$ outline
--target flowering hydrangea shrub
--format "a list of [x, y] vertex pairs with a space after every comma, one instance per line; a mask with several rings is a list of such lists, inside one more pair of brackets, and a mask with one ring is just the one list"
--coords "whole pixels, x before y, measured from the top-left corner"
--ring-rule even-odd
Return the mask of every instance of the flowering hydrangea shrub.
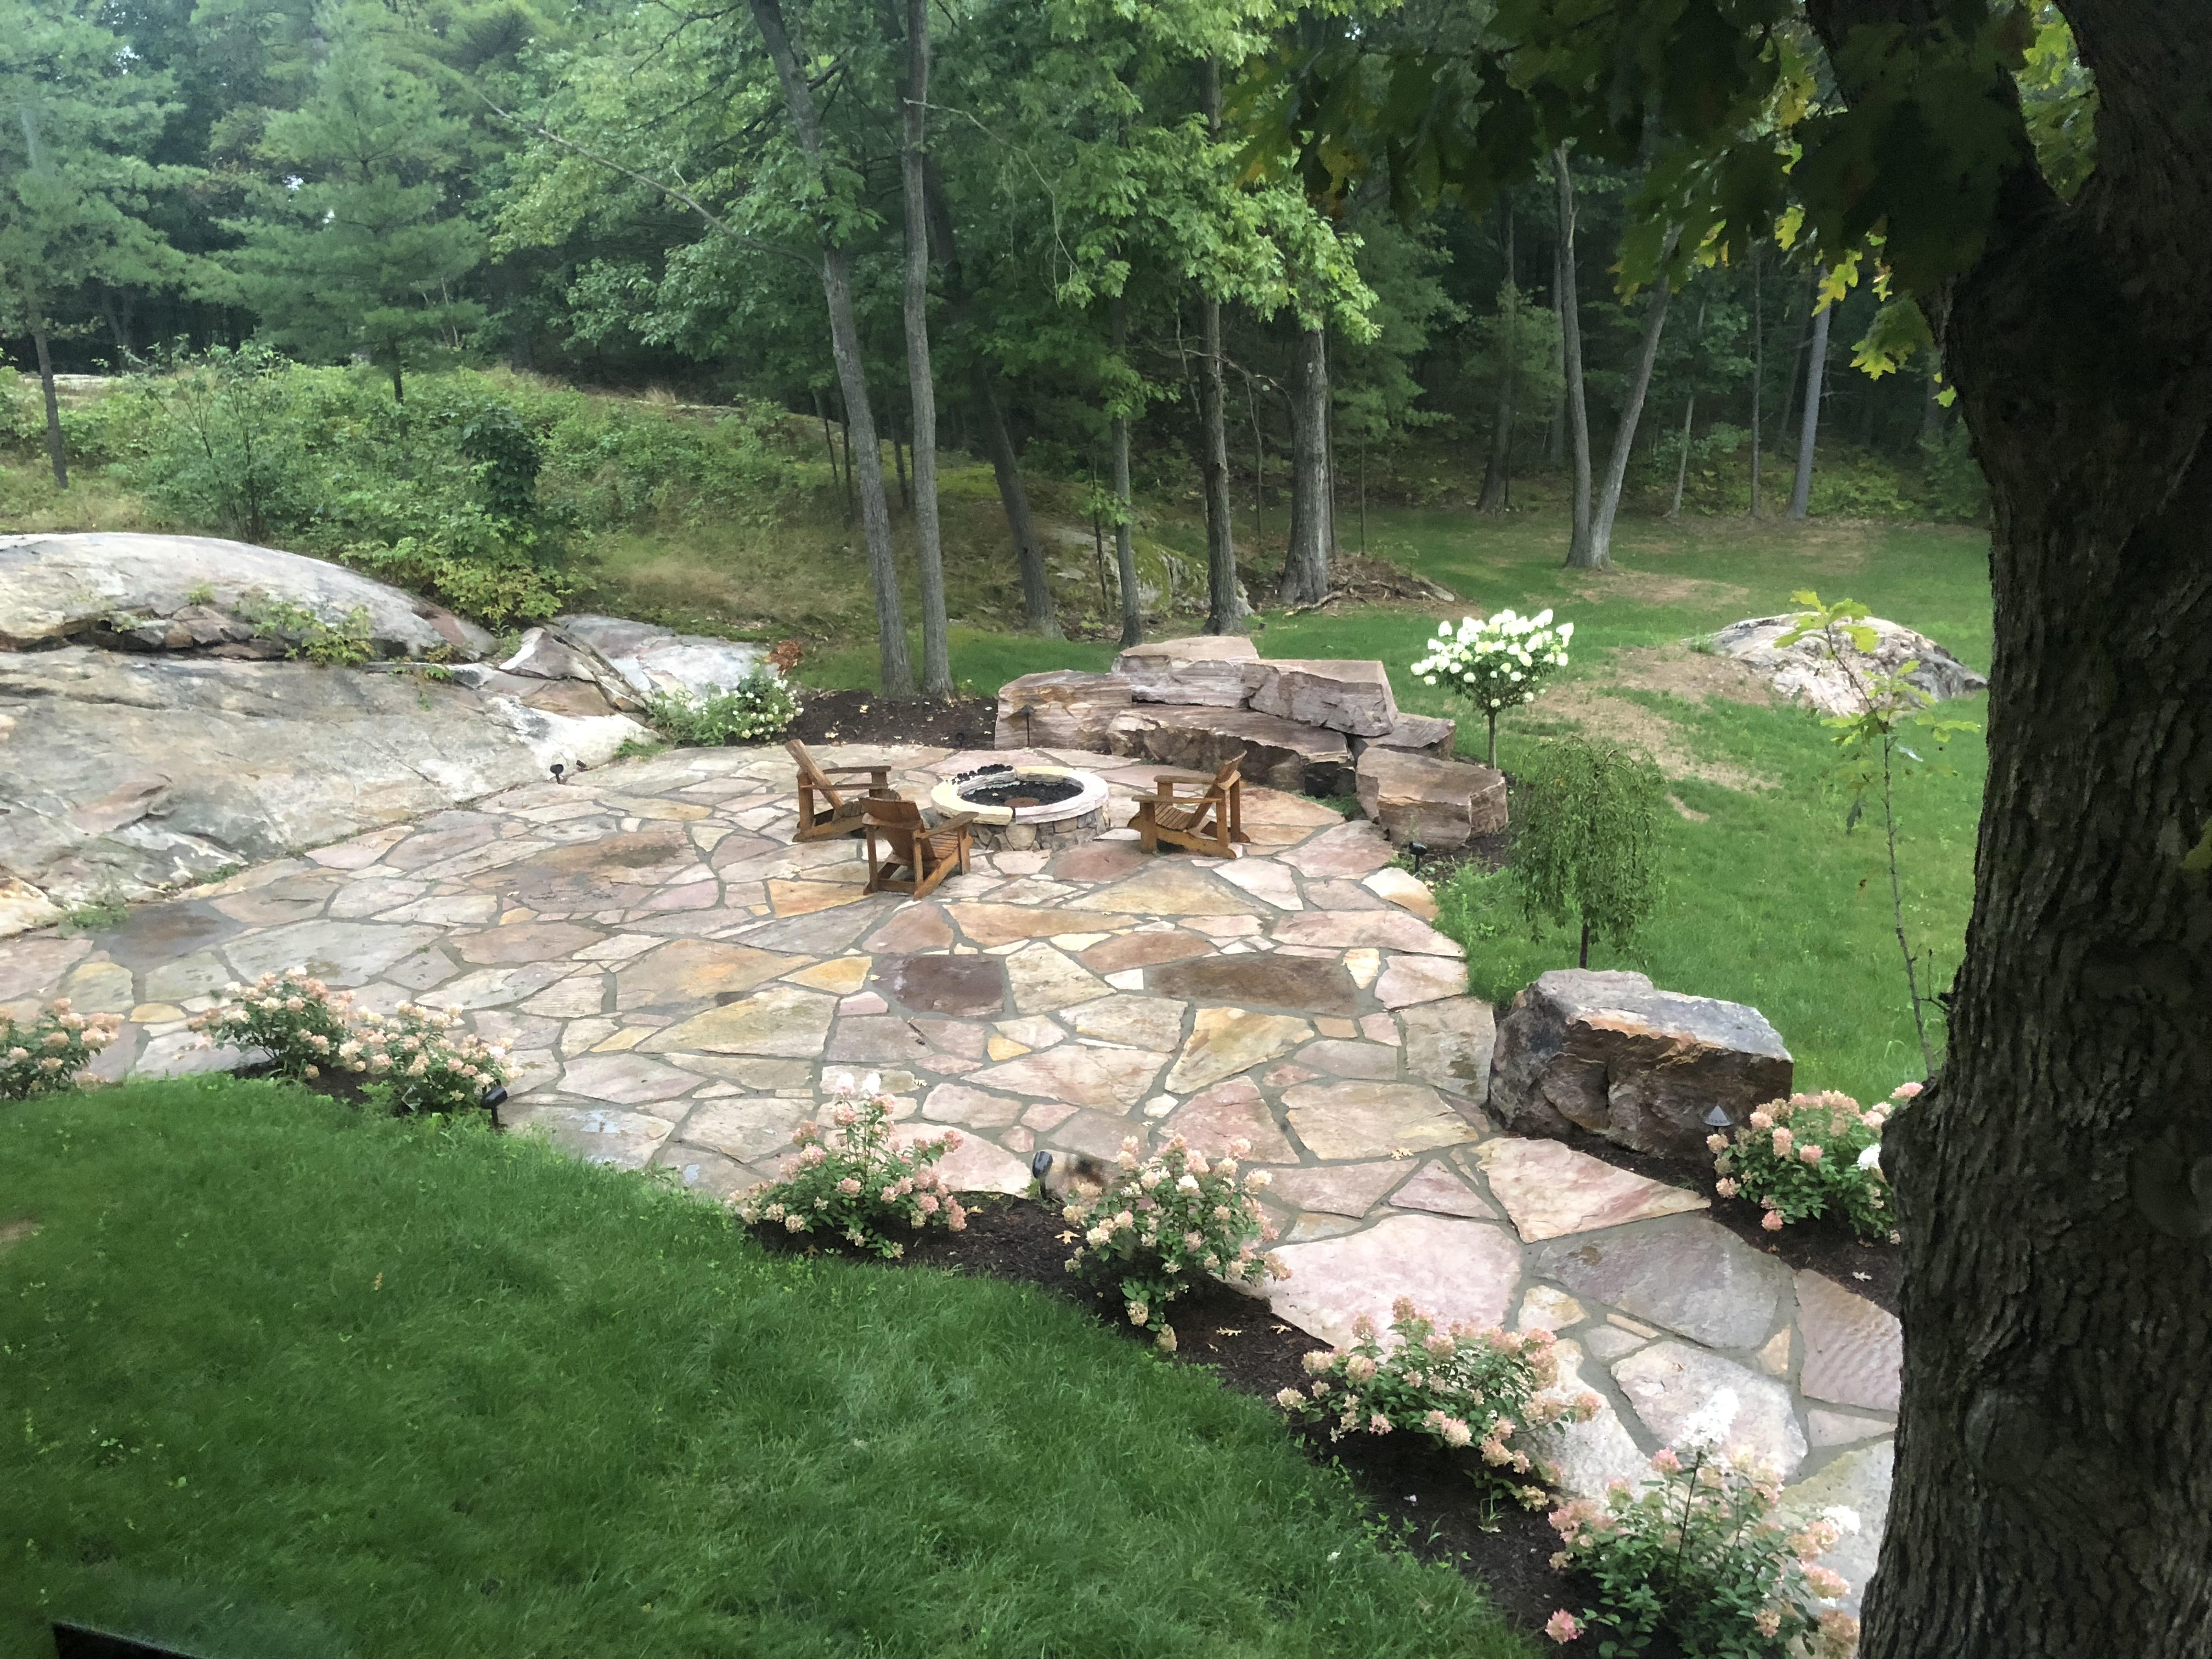
[[250, 987], [234, 984], [226, 988], [234, 1000], [188, 1022], [205, 1042], [265, 1050], [285, 1075], [308, 1080], [348, 1074], [361, 1079], [365, 1094], [401, 1115], [462, 1110], [481, 1104], [484, 1093], [508, 1080], [505, 1048], [480, 1040], [464, 1027], [459, 1009], [434, 1010], [403, 1002], [391, 1017], [353, 1011], [351, 994], [335, 990], [297, 967], [263, 976]]
[[389, 1018], [365, 1012], [336, 1053], [340, 1066], [367, 1079], [364, 1091], [399, 1115], [458, 1111], [478, 1105], [488, 1090], [507, 1080], [505, 1048], [483, 1042], [463, 1027], [459, 1009], [435, 1010], [403, 1002]]
[[0, 1099], [22, 1100], [70, 1088], [97, 1054], [113, 1041], [122, 1024], [119, 1016], [102, 1013], [86, 1016], [75, 1011], [67, 997], [46, 1005], [29, 1024], [19, 1024], [10, 1016], [0, 1012]]
[[655, 690], [647, 698], [647, 718], [674, 741], [684, 745], [713, 745], [763, 741], [781, 735], [798, 716], [799, 705], [795, 693], [774, 667], [763, 667], [727, 689], [711, 684], [696, 694], [685, 690]]
[[738, 1204], [738, 1213], [750, 1224], [776, 1226], [791, 1234], [834, 1237], [888, 1259], [904, 1255], [906, 1235], [938, 1224], [955, 1231], [965, 1230], [966, 1212], [933, 1166], [962, 1142], [955, 1130], [901, 1146], [891, 1131], [892, 1101], [874, 1073], [856, 1083], [848, 1076], [835, 1080], [828, 1127], [803, 1121], [793, 1133], [800, 1151], [785, 1162], [778, 1179], [757, 1185]]
[[1210, 1159], [1177, 1135], [1151, 1158], [1139, 1158], [1135, 1139], [1125, 1139], [1115, 1172], [1102, 1189], [1077, 1187], [1062, 1214], [1082, 1235], [1065, 1267], [1097, 1285], [1119, 1291], [1133, 1325], [1155, 1330], [1159, 1346], [1172, 1352], [1176, 1340], [1164, 1317], [1166, 1304], [1188, 1290], [1201, 1273], [1251, 1284], [1290, 1276], [1281, 1260], [1259, 1248], [1276, 1236], [1256, 1201], [1269, 1178], [1263, 1170], [1239, 1174], [1238, 1159], [1250, 1152], [1248, 1141], [1232, 1141], [1229, 1156]]
[[1332, 1441], [1351, 1433], [1385, 1434], [1401, 1431], [1420, 1434], [1449, 1449], [1479, 1446], [1484, 1471], [1529, 1508], [1547, 1496], [1536, 1480], [1555, 1483], [1558, 1473], [1528, 1450], [1529, 1431], [1562, 1420], [1588, 1421], [1601, 1402], [1587, 1390], [1571, 1401], [1553, 1391], [1559, 1375], [1552, 1331], [1516, 1333], [1456, 1322], [1447, 1328], [1403, 1297], [1395, 1303], [1387, 1340], [1364, 1314], [1354, 1322], [1352, 1344], [1337, 1350], [1310, 1352], [1303, 1363], [1310, 1380], [1304, 1392], [1286, 1387], [1275, 1398], [1285, 1413], [1308, 1421], [1328, 1421]]
[[229, 1001], [187, 1022], [210, 1043], [265, 1051], [283, 1075], [313, 1079], [335, 1063], [337, 1049], [348, 1039], [351, 994], [332, 991], [320, 980], [308, 975], [305, 967], [263, 975], [250, 987], [233, 981], [224, 988]]
[[1572, 623], [1554, 623], [1550, 609], [1523, 617], [1508, 608], [1484, 619], [1468, 617], [1456, 629], [1443, 622], [1429, 641], [1428, 653], [1411, 665], [1411, 671], [1430, 687], [1443, 685], [1468, 700], [1486, 718], [1488, 731], [1487, 764], [1496, 765], [1496, 720], [1503, 710], [1533, 701], [1543, 680], [1568, 663], [1568, 645], [1573, 632]]
[[1717, 1133], [1707, 1139], [1718, 1176], [1715, 1188], [1723, 1198], [1755, 1201], [1765, 1209], [1762, 1225], [1775, 1231], [1788, 1224], [1832, 1214], [1845, 1221], [1862, 1239], [1899, 1242], [1888, 1187], [1880, 1164], [1880, 1134], [1893, 1110], [1917, 1093], [1921, 1085], [1908, 1082], [1894, 1092], [1890, 1102], [1862, 1109], [1852, 1097], [1836, 1092], [1796, 1095], [1761, 1106], [1731, 1135]]
[[[1562, 1645], [1591, 1635], [1601, 1659], [1640, 1654], [1664, 1630], [1688, 1653], [1721, 1659], [1847, 1659], [1857, 1650], [1858, 1624], [1833, 1603], [1849, 1591], [1845, 1580], [1816, 1563], [1859, 1518], [1838, 1507], [1794, 1529], [1773, 1514], [1782, 1492], [1779, 1476], [1744, 1449], [1724, 1456], [1717, 1448], [1719, 1428], [1687, 1430], [1680, 1446], [1658, 1451], [1640, 1490], [1616, 1479], [1602, 1501], [1575, 1498], [1549, 1517], [1564, 1546], [1551, 1559], [1555, 1569], [1579, 1573], [1595, 1594], [1583, 1612], [1556, 1611], [1544, 1627]], [[1700, 1415], [1724, 1425], [1737, 1407], [1734, 1395], [1723, 1389]]]

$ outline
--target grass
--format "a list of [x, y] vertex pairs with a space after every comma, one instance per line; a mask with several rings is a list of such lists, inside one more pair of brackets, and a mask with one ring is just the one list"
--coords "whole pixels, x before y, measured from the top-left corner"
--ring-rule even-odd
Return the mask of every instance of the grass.
[[1307, 1462], [1266, 1407], [1140, 1348], [1038, 1292], [985, 1279], [766, 1255], [712, 1206], [475, 1126], [373, 1119], [282, 1085], [214, 1079], [148, 1084], [0, 1109], [0, 1390], [11, 1419], [0, 1446], [0, 1653], [47, 1653], [46, 1620], [67, 1615], [216, 1656], [1523, 1656], [1528, 1652], [1455, 1573], [1417, 1564], [1376, 1534], [1340, 1478]]

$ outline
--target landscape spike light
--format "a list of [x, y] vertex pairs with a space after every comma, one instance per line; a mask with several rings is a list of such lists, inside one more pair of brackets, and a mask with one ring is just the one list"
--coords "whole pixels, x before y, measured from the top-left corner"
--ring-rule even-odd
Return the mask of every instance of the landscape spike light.
[[496, 1129], [501, 1127], [499, 1118], [499, 1107], [508, 1099], [508, 1091], [504, 1085], [495, 1085], [483, 1095], [481, 1103], [489, 1112], [493, 1128]]
[[1724, 1106], [1716, 1103], [1705, 1116], [1703, 1121], [1709, 1127], [1717, 1130], [1723, 1130], [1732, 1127], [1735, 1120]]

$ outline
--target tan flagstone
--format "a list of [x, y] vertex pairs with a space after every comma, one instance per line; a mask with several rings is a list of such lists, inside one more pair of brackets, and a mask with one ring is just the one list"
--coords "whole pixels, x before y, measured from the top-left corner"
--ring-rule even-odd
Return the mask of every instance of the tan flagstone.
[[1571, 1296], [1549, 1285], [1535, 1285], [1526, 1290], [1514, 1328], [1524, 1331], [1540, 1328], [1555, 1332], [1583, 1322], [1588, 1316], [1583, 1305]]
[[1808, 1448], [1785, 1385], [1690, 1343], [1671, 1340], [1652, 1344], [1613, 1364], [1611, 1373], [1638, 1419], [1662, 1445], [1677, 1442], [1695, 1416], [1709, 1409], [1723, 1392], [1735, 1397], [1735, 1410], [1720, 1439], [1723, 1451], [1744, 1448], [1774, 1466], [1786, 1480], [1802, 1461]]
[[[961, 901], [946, 907], [951, 918], [968, 941], [988, 949], [1027, 940], [1046, 939], [1071, 931], [1067, 907], [1034, 907], [976, 901]], [[1133, 919], [1127, 916], [1084, 916], [1084, 925], [1094, 931], [1113, 931], [1129, 926]]]
[[586, 1108], [547, 1100], [522, 1102], [503, 1108], [502, 1121], [511, 1130], [542, 1130], [556, 1145], [586, 1162], [626, 1169], [644, 1168], [674, 1127], [664, 1117], [617, 1108]]
[[1389, 1081], [1397, 1077], [1400, 1056], [1397, 1049], [1376, 1043], [1323, 1038], [1297, 1051], [1296, 1063], [1338, 1078]]
[[1418, 1152], [1474, 1140], [1476, 1132], [1431, 1089], [1423, 1085], [1360, 1082], [1301, 1085], [1286, 1091], [1281, 1098], [1291, 1128], [1315, 1158], [1328, 1161], [1376, 1158], [1401, 1151]]
[[1284, 1246], [1278, 1252], [1291, 1275], [1271, 1286], [1268, 1297], [1275, 1316], [1329, 1343], [1349, 1342], [1353, 1322], [1363, 1313], [1387, 1329], [1394, 1301], [1406, 1296], [1447, 1324], [1459, 1321], [1486, 1327], [1501, 1324], [1519, 1283], [1521, 1249], [1504, 1230], [1493, 1224], [1431, 1215], [1389, 1215], [1368, 1228], [1340, 1237]]
[[1375, 985], [1375, 994], [1388, 1008], [1400, 1008], [1462, 995], [1467, 991], [1468, 975], [1464, 963], [1445, 957], [1394, 956]]
[[796, 1125], [811, 1116], [815, 1109], [809, 1101], [766, 1097], [747, 1097], [702, 1102], [679, 1124], [675, 1139], [686, 1145], [704, 1147], [741, 1161], [765, 1160], [788, 1145]]
[[1709, 1208], [1711, 1201], [1694, 1192], [1637, 1175], [1553, 1140], [1500, 1135], [1480, 1145], [1475, 1152], [1492, 1194], [1502, 1202], [1523, 1239], [1531, 1242], [1621, 1225], [1631, 1222]]
[[963, 1083], [944, 1083], [933, 1087], [921, 1104], [922, 1112], [932, 1120], [972, 1128], [1000, 1128], [1019, 1121], [1028, 1104], [1021, 1100], [975, 1089]]
[[1280, 943], [1345, 948], [1382, 946], [1395, 951], [1452, 957], [1464, 957], [1464, 948], [1415, 916], [1395, 909], [1377, 912], [1317, 911], [1285, 917], [1272, 924], [1269, 935]]
[[659, 945], [620, 968], [617, 973], [617, 1008], [623, 1010], [657, 1006], [678, 1007], [712, 1001], [715, 998], [748, 992], [773, 979], [806, 965], [805, 956], [763, 951], [745, 945], [679, 938]]
[[1168, 1059], [1166, 1054], [1131, 1049], [1080, 1048], [1065, 1045], [969, 1073], [966, 1080], [974, 1086], [1006, 1091], [1058, 1103], [1120, 1111], [1131, 1110], [1153, 1090], [1149, 1086]]
[[1381, 970], [1382, 961], [1380, 950], [1362, 947], [1346, 951], [1343, 955], [1343, 965], [1357, 987], [1364, 991], [1373, 984]]
[[1385, 1160], [1377, 1162], [1270, 1169], [1268, 1190], [1276, 1200], [1300, 1210], [1363, 1218], [1404, 1176], [1408, 1166], [1399, 1161]]
[[1466, 1096], [1480, 1104], [1486, 1100], [1492, 1054], [1495, 1041], [1495, 1019], [1489, 1004], [1477, 997], [1451, 997], [1409, 1006], [1398, 1017], [1402, 1025], [1406, 1064], [1409, 1073], [1438, 1087]]
[[858, 887], [844, 883], [771, 878], [766, 884], [770, 902], [777, 916], [802, 915], [850, 903], [866, 896]]
[[1232, 1077], [1170, 1109], [1165, 1126], [1169, 1133], [1182, 1135], [1191, 1146], [1209, 1155], [1229, 1152], [1237, 1140], [1249, 1142], [1249, 1157], [1265, 1164], [1287, 1163], [1296, 1158], [1295, 1151], [1270, 1112], [1259, 1091], [1248, 1077]]
[[1065, 1009], [1061, 1017], [1078, 1035], [1134, 1048], [1157, 1051], [1172, 1050], [1179, 1044], [1186, 1004], [1172, 999], [1118, 994]]
[[1893, 1315], [1817, 1273], [1804, 1269], [1795, 1275], [1798, 1309], [1797, 1326], [1805, 1340], [1805, 1353], [1798, 1387], [1806, 1395], [1831, 1403], [1891, 1412], [1898, 1409], [1902, 1348], [1900, 1323]]
[[1050, 945], [1040, 941], [1005, 959], [1016, 1009], [1023, 1015], [1041, 1014], [1094, 999], [1104, 989], [1099, 980]]
[[1295, 879], [1289, 869], [1272, 859], [1237, 860], [1219, 866], [1218, 872], [1223, 878], [1279, 909], [1293, 912], [1305, 908]]
[[988, 1059], [994, 1061], [1010, 1060], [1031, 1051], [1025, 1046], [1013, 1040], [994, 1034], [987, 1041], [987, 1053]]
[[1391, 863], [1398, 854], [1377, 827], [1363, 819], [1344, 821], [1278, 855], [1303, 875], [1317, 879], [1363, 877]]
[[1019, 1017], [995, 1022], [994, 1030], [1006, 1039], [1021, 1043], [1026, 1050], [1042, 1049], [1063, 1040], [1066, 1035], [1065, 1029], [1053, 1019], [1042, 1017]]
[[872, 965], [872, 958], [866, 956], [848, 956], [823, 962], [786, 975], [792, 982], [842, 994], [858, 991], [866, 981]]
[[1396, 1207], [1461, 1217], [1495, 1219], [1499, 1216], [1498, 1210], [1475, 1191], [1449, 1162], [1438, 1159], [1425, 1165], [1390, 1195], [1390, 1203]]
[[822, 1054], [835, 1013], [836, 1000], [829, 995], [778, 982], [732, 1004], [705, 1012], [664, 1031], [644, 1046], [654, 1052], [690, 1050], [763, 1056], [802, 1057]]
[[1252, 897], [1214, 877], [1214, 873], [1164, 856], [1141, 873], [1066, 901], [1065, 910], [1110, 912], [1149, 916], [1218, 917], [1258, 914]]
[[570, 1018], [599, 1014], [605, 1005], [605, 975], [588, 972], [571, 975], [556, 983], [520, 1006], [529, 1013], [556, 1018]]
[[1305, 1019], [1256, 1012], [1238, 1007], [1209, 1007], [1199, 1009], [1194, 1018], [1193, 1028], [1164, 1085], [1170, 1093], [1188, 1094], [1285, 1054], [1313, 1034]]
[[1439, 911], [1433, 890], [1426, 884], [1409, 872], [1395, 867], [1385, 867], [1364, 878], [1361, 884], [1377, 896], [1401, 907], [1425, 920], [1434, 921]]
[[566, 1062], [559, 1085], [562, 1092], [623, 1105], [636, 1105], [669, 1099], [696, 1087], [697, 1079], [685, 1071], [638, 1054], [601, 1054], [596, 1052]]

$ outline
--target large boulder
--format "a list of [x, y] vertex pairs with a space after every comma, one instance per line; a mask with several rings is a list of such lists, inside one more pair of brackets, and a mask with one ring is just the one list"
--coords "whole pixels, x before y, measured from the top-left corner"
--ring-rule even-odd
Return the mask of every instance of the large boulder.
[[[1796, 625], [1795, 617], [1778, 616], [1742, 620], [1721, 629], [1711, 643], [1716, 653], [1741, 661], [1770, 682], [1778, 694], [1832, 716], [1863, 713], [1866, 702], [1847, 672], [1831, 655], [1826, 638], [1814, 635], [1783, 647], [1776, 642]], [[1874, 651], [1863, 653], [1845, 641], [1844, 659], [1856, 674], [1893, 673], [1908, 660], [1917, 665], [1905, 678], [1935, 702], [1986, 690], [1988, 681], [1925, 635], [1885, 619], [1869, 617], [1863, 623], [1876, 635]]]
[[580, 644], [599, 654], [641, 697], [659, 691], [700, 694], [712, 688], [728, 690], [762, 667], [769, 659], [769, 648], [757, 643], [675, 633], [656, 625], [599, 615], [576, 614], [556, 617], [557, 630], [570, 646]]
[[0, 536], [0, 649], [24, 651], [74, 640], [131, 651], [207, 653], [227, 656], [282, 656], [283, 623], [267, 613], [270, 603], [302, 608], [329, 626], [343, 625], [357, 613], [365, 620], [370, 649], [378, 657], [481, 658], [491, 645], [489, 634], [441, 606], [336, 564], [285, 551], [213, 538], [116, 532]]
[[1282, 659], [1251, 662], [1243, 668], [1243, 681], [1250, 708], [1259, 713], [1364, 738], [1380, 738], [1391, 732], [1400, 718], [1384, 665], [1373, 660]]
[[136, 898], [235, 866], [281, 856], [547, 776], [550, 766], [598, 765], [647, 731], [625, 716], [568, 717], [449, 677], [175, 654], [130, 653], [72, 647], [0, 654], [0, 933], [42, 925], [89, 899]]
[[618, 667], [584, 639], [557, 626], [541, 626], [526, 631], [512, 657], [498, 665], [495, 678], [501, 690], [508, 690], [531, 706], [573, 714], [643, 713], [647, 700]]
[[1504, 775], [1493, 769], [1379, 745], [1364, 749], [1356, 763], [1356, 791], [1363, 812], [1399, 845], [1419, 842], [1438, 852], [1461, 847], [1471, 839], [1504, 829], [1508, 818]]
[[1377, 736], [1353, 736], [1351, 744], [1355, 756], [1364, 755], [1370, 747], [1380, 747], [1425, 754], [1444, 761], [1455, 757], [1457, 726], [1451, 719], [1400, 714], [1389, 731]]
[[997, 749], [1047, 748], [1106, 752], [1110, 723], [1131, 708], [1133, 685], [1124, 675], [1050, 671], [1020, 677], [1006, 684], [999, 693], [994, 744]]
[[1246, 671], [1257, 659], [1256, 648], [1250, 639], [1237, 635], [1202, 635], [1147, 642], [1123, 650], [1115, 660], [1114, 672], [1127, 679], [1136, 702], [1226, 708], [1243, 707], [1248, 695]]
[[1247, 710], [1188, 706], [1147, 706], [1132, 708], [1111, 720], [1107, 734], [1110, 752], [1209, 774], [1242, 753], [1241, 775], [1249, 782], [1288, 793], [1328, 795], [1348, 793], [1352, 780], [1351, 754], [1343, 734]]
[[1548, 972], [1520, 993], [1498, 1027], [1490, 1078], [1489, 1108], [1521, 1133], [1563, 1135], [1577, 1126], [1639, 1152], [1709, 1165], [1707, 1115], [1718, 1106], [1741, 1124], [1757, 1106], [1790, 1093], [1794, 1065], [1778, 1033], [1758, 1011], [1746, 1006], [1657, 990], [1645, 975], [1632, 972], [1565, 969]]

